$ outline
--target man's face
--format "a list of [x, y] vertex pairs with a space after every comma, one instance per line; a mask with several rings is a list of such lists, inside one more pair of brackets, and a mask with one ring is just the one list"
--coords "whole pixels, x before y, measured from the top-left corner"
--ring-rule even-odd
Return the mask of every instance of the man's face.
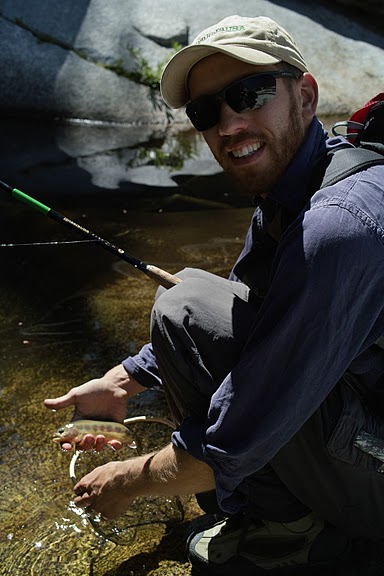
[[[202, 133], [213, 154], [226, 173], [238, 183], [243, 191], [253, 195], [265, 195], [271, 190], [287, 167], [303, 140], [310, 120], [302, 113], [301, 80], [292, 79], [292, 88], [290, 92], [281, 78], [276, 78], [276, 97], [260, 108], [237, 114], [223, 100], [220, 105], [220, 119], [218, 124]], [[239, 79], [261, 72], [279, 70], [279, 66], [256, 66], [234, 59], [219, 52], [198, 62], [191, 70], [188, 81], [192, 101], [204, 95], [213, 94]]]

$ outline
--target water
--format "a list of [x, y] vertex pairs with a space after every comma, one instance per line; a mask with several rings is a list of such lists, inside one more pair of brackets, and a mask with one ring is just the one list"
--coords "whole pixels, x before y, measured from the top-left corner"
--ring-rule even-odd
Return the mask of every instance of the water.
[[[61, 395], [73, 386], [100, 375], [131, 353], [135, 353], [148, 338], [150, 308], [156, 291], [156, 285], [144, 275], [91, 243], [76, 244], [0, 247], [1, 271], [0, 300], [0, 402], [1, 424], [0, 460], [1, 486], [0, 519], [0, 574], [15, 576], [54, 574], [67, 576], [98, 575], [190, 574], [190, 567], [186, 562], [182, 540], [186, 522], [200, 512], [193, 498], [183, 500], [185, 522], [180, 524], [180, 512], [172, 501], [155, 505], [157, 518], [153, 516], [153, 503], [139, 503], [127, 523], [146, 516], [152, 523], [138, 531], [133, 540], [123, 547], [106, 540], [94, 532], [86, 518], [74, 505], [69, 470], [70, 455], [60, 452], [50, 439], [55, 429], [71, 419], [71, 409], [54, 414], [43, 407], [43, 398]], [[129, 199], [108, 195], [108, 202], [80, 198], [71, 206], [63, 199], [53, 202], [57, 210], [142, 259], [174, 273], [186, 265], [200, 267], [225, 275], [239, 252], [252, 210], [247, 208], [166, 212], [131, 209]], [[1, 233], [0, 243], [20, 243], [73, 240], [80, 238], [59, 224], [14, 201], [2, 200], [0, 216]], [[167, 410], [162, 394], [147, 392], [130, 404], [129, 415], [148, 414], [166, 416]], [[148, 450], [168, 443], [170, 430], [165, 427], [156, 429], [147, 424], [138, 431]], [[85, 466], [91, 468], [98, 464], [89, 453]]]

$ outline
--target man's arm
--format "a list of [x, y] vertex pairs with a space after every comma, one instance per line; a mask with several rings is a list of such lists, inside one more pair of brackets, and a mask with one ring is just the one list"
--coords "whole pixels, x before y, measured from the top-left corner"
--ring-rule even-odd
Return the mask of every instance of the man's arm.
[[111, 462], [94, 470], [79, 481], [74, 488], [76, 495], [75, 504], [80, 507], [87, 507], [107, 518], [114, 518], [124, 513], [135, 498], [141, 496], [172, 496], [199, 493], [215, 489], [215, 483], [213, 471], [208, 465], [196, 459], [185, 451], [170, 444], [163, 449], [157, 452], [121, 462]]
[[274, 261], [271, 285], [260, 309], [238, 363], [213, 394], [205, 423], [188, 419], [172, 435], [172, 443], [206, 462], [214, 470], [218, 503], [225, 512], [236, 513], [244, 504], [244, 491], [238, 489], [244, 479], [264, 467], [302, 426], [321, 404], [354, 360], [383, 333], [383, 308], [382, 289], [384, 280], [382, 231], [384, 225], [379, 178], [373, 187], [365, 179], [357, 175], [327, 191], [316, 194], [303, 218], [292, 223], [281, 242]]

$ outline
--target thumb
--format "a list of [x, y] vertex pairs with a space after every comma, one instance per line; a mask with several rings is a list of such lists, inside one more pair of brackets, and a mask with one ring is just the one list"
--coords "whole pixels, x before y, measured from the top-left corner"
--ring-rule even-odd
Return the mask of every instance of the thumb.
[[71, 390], [68, 393], [60, 397], [53, 399], [45, 399], [44, 404], [48, 409], [55, 410], [60, 410], [67, 407], [75, 404], [75, 396]]

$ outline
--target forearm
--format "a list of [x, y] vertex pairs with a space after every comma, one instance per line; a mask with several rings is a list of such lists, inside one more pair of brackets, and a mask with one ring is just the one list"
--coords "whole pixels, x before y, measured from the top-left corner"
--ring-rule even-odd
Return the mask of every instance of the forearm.
[[143, 468], [144, 484], [149, 494], [171, 496], [204, 492], [215, 488], [215, 483], [213, 471], [208, 465], [192, 456], [187, 452], [174, 446], [173, 444], [169, 444], [162, 450], [149, 456]]
[[79, 481], [74, 488], [76, 495], [75, 502], [78, 507], [91, 507], [95, 512], [99, 512], [106, 517], [111, 518], [121, 515], [130, 505], [135, 498], [149, 496], [172, 496], [190, 494], [208, 491], [215, 488], [215, 484], [213, 472], [209, 466], [191, 456], [186, 452], [170, 444], [160, 451], [121, 462], [111, 462], [92, 471]]

